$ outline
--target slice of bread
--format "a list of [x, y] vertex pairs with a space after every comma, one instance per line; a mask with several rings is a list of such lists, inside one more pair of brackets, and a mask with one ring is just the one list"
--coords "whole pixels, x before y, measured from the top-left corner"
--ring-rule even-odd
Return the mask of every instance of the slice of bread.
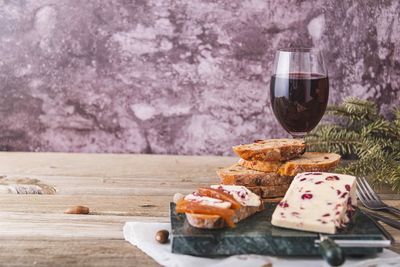
[[235, 164], [229, 167], [217, 170], [217, 174], [220, 178], [221, 183], [227, 185], [240, 185], [253, 187], [256, 186], [272, 186], [284, 184], [290, 184], [293, 178], [294, 177], [282, 176], [277, 173], [273, 172], [263, 172], [246, 168], [238, 164]]
[[273, 186], [266, 186], [252, 187], [248, 187], [249, 191], [250, 190], [261, 197], [263, 199], [270, 198], [283, 197], [288, 189], [290, 185], [291, 184], [283, 184], [285, 185]]
[[[327, 171], [337, 166], [340, 160], [340, 155], [333, 153], [306, 152], [303, 155], [296, 159], [293, 159], [281, 164], [281, 166], [275, 171], [279, 174], [283, 176], [294, 176], [302, 172], [323, 171]], [[270, 162], [266, 161], [253, 161], [239, 160], [238, 164], [242, 166], [250, 169], [259, 171], [263, 171], [271, 169]]]
[[237, 164], [243, 167], [254, 170], [264, 172], [278, 172], [280, 168], [284, 163], [283, 162], [269, 161], [260, 161], [256, 160], [250, 161], [242, 159], [239, 159], [238, 163]]
[[268, 140], [257, 140], [251, 144], [239, 145], [233, 147], [233, 151], [242, 158], [246, 160], [273, 161], [285, 161], [297, 157], [305, 152], [306, 146], [304, 140], [294, 139], [270, 139]]
[[[190, 225], [197, 228], [210, 229], [214, 229], [223, 228], [227, 226], [225, 221], [221, 217], [217, 215], [195, 214], [185, 213], [188, 221]], [[237, 223], [242, 220], [250, 216], [263, 209], [263, 203], [260, 207], [249, 206], [242, 206], [238, 209], [237, 209], [233, 218], [234, 223]]]
[[[176, 213], [184, 213], [190, 226], [200, 228], [213, 229], [225, 227], [225, 226], [234, 227], [236, 223], [264, 209], [264, 205], [260, 197], [244, 186], [236, 185], [224, 185], [218, 184], [200, 188], [195, 192], [185, 196], [178, 193], [174, 195], [174, 201], [176, 204]], [[234, 206], [233, 203], [238, 203], [240, 206]]]
[[279, 172], [282, 175], [287, 175], [294, 176], [302, 172], [320, 172], [327, 171], [334, 168], [339, 164], [341, 156], [339, 154], [331, 153], [307, 152], [299, 158], [287, 162], [282, 166], [280, 167]]

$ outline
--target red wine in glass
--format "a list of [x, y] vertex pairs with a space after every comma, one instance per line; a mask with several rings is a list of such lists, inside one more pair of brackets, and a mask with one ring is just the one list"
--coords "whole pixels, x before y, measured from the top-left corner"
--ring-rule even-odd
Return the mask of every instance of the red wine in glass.
[[327, 105], [329, 93], [329, 82], [328, 77], [321, 54], [313, 49], [291, 49], [278, 50], [275, 60], [275, 65], [274, 72], [271, 78], [270, 86], [271, 104], [275, 116], [283, 128], [295, 138], [302, 138], [318, 124], [323, 116]]

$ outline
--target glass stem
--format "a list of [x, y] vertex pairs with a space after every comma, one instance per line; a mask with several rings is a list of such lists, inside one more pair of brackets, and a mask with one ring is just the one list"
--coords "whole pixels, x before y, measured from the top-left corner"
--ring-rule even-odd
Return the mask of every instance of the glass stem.
[[304, 138], [307, 134], [307, 132], [290, 132], [291, 135], [293, 139], [304, 139]]

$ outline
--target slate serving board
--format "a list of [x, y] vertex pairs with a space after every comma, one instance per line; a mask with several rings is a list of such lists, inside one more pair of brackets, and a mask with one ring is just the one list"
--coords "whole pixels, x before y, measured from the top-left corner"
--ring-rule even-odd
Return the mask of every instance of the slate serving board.
[[[319, 234], [315, 233], [281, 228], [273, 226], [270, 222], [272, 214], [276, 206], [276, 203], [266, 203], [263, 211], [248, 218], [237, 224], [236, 228], [230, 229], [229, 228], [212, 230], [195, 228], [189, 225], [184, 214], [177, 214], [175, 211], [175, 204], [171, 202], [170, 209], [170, 214], [172, 233], [172, 252], [175, 253], [207, 257], [215, 257], [242, 254], [253, 254], [283, 256], [313, 256], [320, 255], [319, 248], [315, 245], [315, 241], [320, 239]], [[359, 210], [356, 210], [351, 223], [344, 229], [333, 235], [326, 235], [335, 240], [387, 240], [380, 227], [375, 224], [371, 219]], [[362, 247], [343, 247], [342, 249], [346, 255], [371, 255], [382, 251], [382, 248], [376, 247], [360, 248]]]

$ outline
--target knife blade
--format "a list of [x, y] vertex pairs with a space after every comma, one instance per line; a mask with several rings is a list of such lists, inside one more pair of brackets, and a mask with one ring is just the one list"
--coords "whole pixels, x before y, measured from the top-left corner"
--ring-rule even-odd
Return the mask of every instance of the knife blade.
[[367, 215], [388, 225], [400, 230], [400, 222], [385, 216], [375, 213], [368, 212], [364, 210], [362, 211]]

